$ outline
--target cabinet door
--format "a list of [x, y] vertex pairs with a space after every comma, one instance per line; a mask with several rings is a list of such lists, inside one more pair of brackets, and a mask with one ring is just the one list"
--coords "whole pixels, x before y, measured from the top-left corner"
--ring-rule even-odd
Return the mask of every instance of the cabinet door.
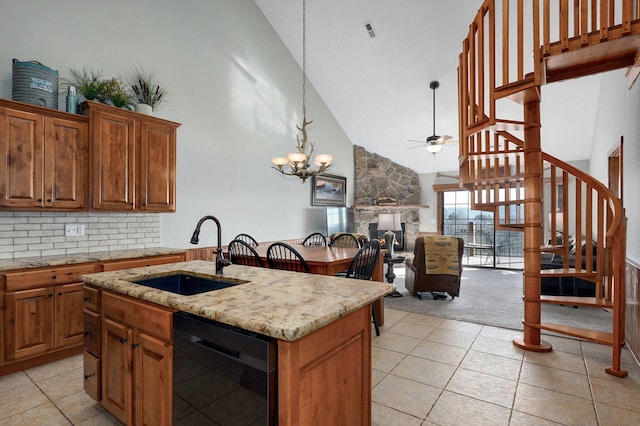
[[121, 422], [128, 425], [132, 424], [132, 385], [131, 344], [132, 330], [116, 321], [103, 319], [102, 348], [102, 405]]
[[53, 287], [49, 287], [5, 293], [5, 359], [10, 360], [23, 358], [41, 354], [53, 348], [54, 340], [53, 336], [54, 314], [54, 300]]
[[37, 114], [0, 107], [0, 154], [3, 158], [0, 169], [0, 207], [29, 208], [42, 207], [43, 179], [43, 117]]
[[45, 128], [44, 194], [44, 206], [64, 209], [83, 209], [86, 205], [88, 127], [87, 123], [47, 117], [44, 122]]
[[84, 337], [83, 314], [83, 283], [74, 283], [55, 287], [55, 347], [81, 345]]
[[133, 351], [134, 361], [134, 382], [135, 408], [136, 424], [143, 425], [170, 425], [172, 421], [172, 374], [173, 362], [171, 345], [137, 330], [134, 336], [134, 347]]
[[92, 207], [96, 209], [119, 210], [133, 210], [135, 198], [135, 123], [132, 117], [101, 111], [93, 111], [92, 116], [92, 147], [91, 154]]
[[175, 212], [176, 175], [176, 125], [143, 121], [139, 123], [140, 153], [139, 208], [143, 210], [158, 212]]

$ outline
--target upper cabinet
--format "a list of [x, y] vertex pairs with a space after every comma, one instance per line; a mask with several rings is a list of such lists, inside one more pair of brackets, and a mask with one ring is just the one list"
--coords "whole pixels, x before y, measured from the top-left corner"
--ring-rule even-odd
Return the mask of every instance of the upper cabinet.
[[176, 212], [176, 133], [180, 124], [95, 102], [86, 102], [83, 106], [83, 116], [17, 102], [0, 99], [0, 196], [0, 210], [40, 210], [63, 211], [83, 210], [155, 212]]
[[0, 208], [15, 210], [82, 210], [86, 208], [88, 127], [88, 121], [86, 117], [68, 114], [53, 110], [0, 99], [0, 154], [3, 158], [0, 173]]
[[175, 212], [176, 172], [176, 135], [179, 124], [94, 102], [85, 102], [84, 113], [90, 116], [90, 138], [92, 142], [90, 150], [90, 172], [92, 185], [91, 198], [91, 209], [118, 211]]

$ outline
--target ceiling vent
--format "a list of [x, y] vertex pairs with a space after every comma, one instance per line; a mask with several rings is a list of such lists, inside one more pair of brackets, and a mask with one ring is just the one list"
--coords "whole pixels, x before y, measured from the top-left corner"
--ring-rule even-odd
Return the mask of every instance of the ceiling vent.
[[376, 36], [375, 32], [372, 25], [370, 21], [368, 21], [364, 23], [365, 28], [371, 38], [375, 38]]

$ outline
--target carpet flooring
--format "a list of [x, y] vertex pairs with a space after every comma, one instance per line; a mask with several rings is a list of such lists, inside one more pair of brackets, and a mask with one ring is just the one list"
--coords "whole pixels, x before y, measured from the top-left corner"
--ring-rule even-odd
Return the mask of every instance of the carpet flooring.
[[[522, 330], [523, 307], [522, 294], [522, 271], [500, 270], [466, 267], [463, 272], [459, 297], [453, 300], [449, 297], [445, 300], [433, 300], [429, 294], [422, 300], [410, 295], [404, 287], [404, 268], [396, 268], [397, 277], [394, 283], [398, 290], [405, 296], [394, 298], [385, 297], [385, 307], [410, 312], [431, 315], [438, 317]], [[612, 325], [611, 314], [603, 309], [543, 304], [542, 309], [542, 321], [563, 324], [596, 330], [610, 332]]]

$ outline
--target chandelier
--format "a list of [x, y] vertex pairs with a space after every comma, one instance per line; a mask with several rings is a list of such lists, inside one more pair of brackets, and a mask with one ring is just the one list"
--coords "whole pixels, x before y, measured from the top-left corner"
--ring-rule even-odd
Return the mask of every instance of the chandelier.
[[322, 154], [316, 155], [313, 161], [317, 169], [311, 169], [310, 163], [312, 159], [315, 147], [315, 142], [308, 142], [307, 125], [311, 124], [313, 120], [307, 120], [306, 113], [306, 0], [303, 0], [302, 19], [302, 31], [303, 35], [302, 48], [302, 110], [303, 114], [301, 126], [296, 126], [300, 134], [296, 136], [297, 142], [296, 148], [297, 152], [287, 154], [286, 158], [284, 157], [276, 157], [271, 159], [273, 164], [272, 168], [285, 175], [299, 177], [303, 184], [309, 177], [319, 175], [328, 170], [334, 157], [328, 154]]

